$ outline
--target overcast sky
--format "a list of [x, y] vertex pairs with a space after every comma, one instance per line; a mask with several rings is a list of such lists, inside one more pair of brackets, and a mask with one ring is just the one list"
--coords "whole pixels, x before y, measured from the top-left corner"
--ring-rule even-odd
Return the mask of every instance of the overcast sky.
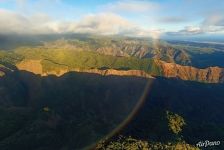
[[91, 33], [107, 35], [147, 36], [156, 37], [165, 36], [180, 36], [184, 37], [191, 36], [208, 36], [224, 35], [224, 0], [0, 0], [0, 33], [38, 34], [59, 33]]

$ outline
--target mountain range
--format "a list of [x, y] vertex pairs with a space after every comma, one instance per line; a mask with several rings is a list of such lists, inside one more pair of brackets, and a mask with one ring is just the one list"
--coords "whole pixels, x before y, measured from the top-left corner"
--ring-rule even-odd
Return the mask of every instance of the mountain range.
[[[44, 35], [30, 38], [28, 36], [16, 37], [0, 38], [1, 43], [0, 60], [0, 120], [0, 150], [24, 149], [39, 150], [70, 150], [94, 147], [94, 149], [120, 149], [123, 145], [127, 149], [173, 149], [198, 149], [195, 144], [204, 140], [221, 140], [224, 135], [223, 101], [224, 97], [224, 49], [223, 45], [211, 43], [201, 43], [181, 41], [170, 41], [141, 38], [83, 35]], [[215, 149], [222, 149], [224, 145], [220, 145]], [[15, 43], [13, 39], [18, 39]]]
[[[60, 75], [67, 72], [72, 71], [94, 72], [100, 74], [105, 74], [105, 72], [117, 72], [114, 74], [119, 74], [117, 70], [126, 70], [125, 74], [141, 76], [141, 74], [148, 75], [160, 76], [172, 78], [178, 78], [183, 80], [187, 80], [210, 83], [224, 83], [224, 75], [223, 62], [217, 64], [217, 66], [211, 66], [207, 67], [201, 68], [196, 65], [191, 65], [195, 60], [198, 54], [192, 55], [188, 51], [181, 49], [176, 49], [177, 45], [172, 46], [165, 42], [135, 39], [121, 39], [116, 41], [110, 38], [99, 39], [99, 37], [95, 38], [91, 37], [84, 40], [68, 40], [62, 39], [51, 42], [44, 42], [43, 45], [32, 47], [21, 47], [8, 51], [0, 51], [0, 57], [2, 62], [6, 61], [13, 62], [21, 70], [30, 71], [37, 74], [46, 75], [51, 74]], [[216, 48], [212, 48], [205, 50], [201, 48], [198, 53], [204, 52], [199, 55], [206, 55], [206, 53], [210, 53], [211, 57], [208, 59], [217, 59], [212, 57], [213, 53], [223, 53], [222, 50], [213, 50]], [[194, 47], [195, 50], [200, 48]], [[134, 74], [132, 70], [136, 70]]]

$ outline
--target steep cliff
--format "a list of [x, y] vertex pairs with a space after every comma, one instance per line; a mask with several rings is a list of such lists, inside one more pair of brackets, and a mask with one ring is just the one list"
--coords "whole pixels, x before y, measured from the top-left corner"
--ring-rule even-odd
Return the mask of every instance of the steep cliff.
[[[215, 67], [210, 67], [203, 69], [201, 69], [189, 66], [183, 66], [173, 63], [169, 63], [159, 60], [154, 60], [155, 63], [158, 68], [162, 71], [162, 75], [163, 77], [172, 78], [178, 78], [184, 80], [196, 81], [200, 82], [213, 83], [223, 83], [224, 81], [224, 70], [223, 68]], [[42, 76], [54, 75], [59, 76], [71, 71], [80, 72], [93, 73], [102, 75], [106, 76], [110, 75], [125, 76], [133, 76], [147, 78], [153, 78], [150, 74], [150, 72], [146, 72], [140, 69], [138, 70], [134, 69], [126, 70], [119, 70], [111, 68], [105, 69], [100, 69], [94, 68], [94, 69], [72, 68], [58, 65], [55, 70], [43, 70], [43, 65], [41, 64], [41, 60], [25, 60], [17, 64], [17, 68], [20, 70], [24, 70], [35, 73], [35, 74], [39, 74]], [[153, 76], [162, 76], [158, 74]]]
[[214, 67], [209, 67], [204, 69], [200, 69], [190, 66], [183, 66], [173, 63], [168, 63], [163, 61], [157, 60], [155, 60], [156, 64], [161, 68], [163, 75], [163, 76], [168, 77], [179, 78], [183, 80], [190, 80], [202, 82], [213, 83], [223, 83], [224, 81], [224, 68]]

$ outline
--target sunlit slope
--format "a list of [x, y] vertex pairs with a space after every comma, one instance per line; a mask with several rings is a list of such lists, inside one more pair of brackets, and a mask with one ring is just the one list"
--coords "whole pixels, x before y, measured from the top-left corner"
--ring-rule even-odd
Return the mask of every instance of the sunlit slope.
[[[214, 67], [212, 66], [224, 67], [224, 63], [223, 59], [224, 55], [224, 46], [220, 44], [204, 43], [181, 41], [169, 41], [161, 40], [155, 41], [149, 38], [134, 38], [118, 36], [104, 36], [82, 35], [66, 35], [58, 35], [20, 36], [13, 35], [13, 37], [9, 37], [5, 36], [1, 37], [0, 42], [0, 49], [9, 50], [24, 46], [34, 47], [38, 46], [45, 49], [57, 49], [85, 51], [91, 51], [106, 55], [118, 56], [129, 57], [136, 57], [141, 59], [147, 58], [158, 59], [166, 62], [179, 64], [191, 66], [199, 68]], [[11, 39], [6, 41], [1, 39]]]
[[160, 70], [152, 59], [140, 59], [132, 57], [118, 57], [106, 55], [103, 55], [95, 52], [87, 51], [78, 51], [70, 50], [56, 49], [52, 49], [30, 48], [23, 48], [16, 50], [15, 53], [21, 55], [19, 56], [23, 56], [23, 60], [41, 60], [41, 63], [43, 67], [43, 71], [50, 71], [59, 69], [64, 68], [68, 68], [68, 70], [72, 70], [76, 68], [83, 69], [99, 69], [103, 70], [106, 69], [129, 70], [142, 70], [153, 75], [162, 75]]
[[[169, 63], [161, 60], [148, 58], [140, 59], [136, 57], [121, 57], [101, 54], [97, 52], [91, 51], [76, 50], [72, 49], [71, 50], [59, 48], [46, 48], [41, 46], [39, 47], [25, 47], [19, 48], [13, 51], [4, 52], [0, 52], [0, 58], [1, 64], [16, 65], [19, 70], [24, 70], [32, 72], [36, 74], [47, 75], [53, 74], [58, 76], [62, 75], [67, 72], [73, 71], [95, 73], [105, 75], [105, 71], [110, 72], [115, 72], [108, 74], [117, 75], [115, 74], [134, 76], [140, 76], [145, 77], [149, 75], [154, 76], [161, 76], [171, 78], [178, 78], [178, 79], [194, 81], [209, 83], [224, 83], [224, 69], [219, 67], [210, 67], [202, 69], [197, 68], [190, 66], [184, 66], [177, 64], [173, 63]], [[124, 71], [119, 73], [118, 71]]]

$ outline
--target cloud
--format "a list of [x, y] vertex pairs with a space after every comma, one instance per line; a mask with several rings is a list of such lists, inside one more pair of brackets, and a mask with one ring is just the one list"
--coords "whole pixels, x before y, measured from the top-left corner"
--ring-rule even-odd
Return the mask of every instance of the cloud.
[[224, 15], [220, 13], [215, 13], [217, 14], [210, 14], [204, 18], [204, 20], [197, 26], [187, 26], [183, 29], [175, 32], [168, 32], [165, 34], [172, 35], [178, 35], [176, 36], [185, 35], [183, 36], [191, 35], [208, 34], [223, 34], [224, 32]]
[[[1, 21], [0, 28], [0, 33], [16, 33], [23, 34], [44, 33], [51, 33], [58, 32], [59, 23], [50, 19], [47, 15], [41, 14], [37, 14], [29, 17], [18, 14], [14, 12], [2, 9], [0, 9], [0, 23]], [[57, 28], [54, 26], [58, 26]]]
[[202, 29], [200, 27], [194, 26], [189, 26], [185, 27], [185, 28], [186, 29], [179, 31], [185, 34], [199, 34], [203, 33]]
[[95, 14], [90, 14], [85, 16], [77, 21], [59, 21], [55, 20], [44, 14], [36, 14], [31, 16], [27, 16], [21, 15], [11, 11], [0, 9], [0, 33], [5, 33], [5, 34], [9, 33], [28, 34], [39, 34], [62, 33], [88, 33], [92, 34], [111, 35], [139, 36], [140, 37], [144, 36], [149, 37], [158, 38], [160, 31], [154, 30], [144, 29], [137, 25], [129, 21], [118, 15], [112, 13], [102, 14], [103, 13]]
[[203, 22], [203, 25], [206, 26], [224, 26], [224, 16], [221, 12], [221, 14], [214, 14], [210, 15], [207, 17], [206, 18]]
[[94, 14], [88, 15], [86, 16], [75, 24], [72, 25], [69, 30], [75, 32], [86, 33], [90, 33], [107, 34], [119, 34], [120, 32], [128, 30], [134, 28], [134, 25], [128, 21], [121, 17], [117, 15], [109, 13], [110, 14]]
[[204, 32], [200, 27], [196, 26], [187, 26], [183, 29], [175, 32], [169, 32], [165, 33], [168, 35], [180, 36], [180, 35], [184, 36], [191, 35], [196, 35], [204, 33]]
[[223, 34], [224, 32], [224, 26], [188, 26], [183, 29], [178, 31], [172, 32], [166, 32], [167, 35], [180, 36], [198, 35], [205, 34]]
[[144, 29], [137, 25], [129, 21], [118, 15], [111, 13], [103, 14], [99, 13], [101, 14], [94, 14], [86, 16], [82, 19], [76, 23], [72, 24], [68, 30], [68, 32], [83, 33], [88, 33], [106, 35], [120, 35], [144, 37], [150, 36], [153, 37], [158, 37], [160, 32], [157, 30], [150, 30]]
[[214, 13], [216, 14], [211, 14], [207, 16], [201, 24], [201, 28], [204, 32], [211, 33], [224, 33], [224, 15], [221, 13]]
[[112, 3], [107, 4], [103, 6], [102, 5], [103, 10], [111, 12], [118, 12], [135, 13], [140, 13], [147, 12], [158, 9], [160, 6], [156, 3], [151, 2], [147, 1], [128, 0], [121, 0], [123, 1], [119, 1]]
[[158, 19], [157, 18], [158, 22], [163, 23], [175, 23], [173, 24], [178, 23], [182, 23], [187, 21], [189, 20], [180, 16], [165, 16], [167, 17], [163, 17]]
[[29, 23], [27, 19], [27, 18], [24, 17], [15, 13], [11, 12], [12, 11], [2, 10], [0, 8], [0, 23], [1, 21], [0, 27], [0, 31], [3, 32], [20, 32], [21, 30], [25, 30], [29, 25]]

